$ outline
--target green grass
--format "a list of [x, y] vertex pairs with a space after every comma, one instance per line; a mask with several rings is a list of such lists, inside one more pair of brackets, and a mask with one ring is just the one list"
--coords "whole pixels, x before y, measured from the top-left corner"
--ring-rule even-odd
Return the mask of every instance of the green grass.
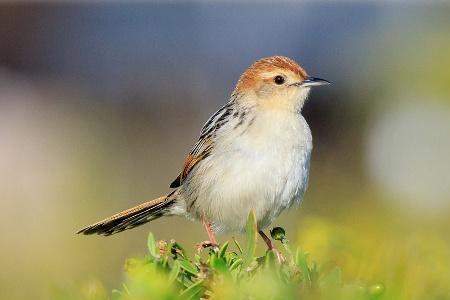
[[198, 251], [193, 257], [188, 257], [184, 248], [175, 241], [156, 241], [152, 233], [149, 234], [147, 243], [148, 253], [144, 258], [130, 259], [125, 264], [125, 279], [122, 287], [108, 293], [99, 282], [93, 281], [76, 295], [60, 293], [59, 299], [79, 299], [94, 300], [115, 299], [119, 300], [162, 299], [368, 299], [373, 300], [383, 298], [384, 288], [383, 284], [374, 284], [370, 285], [352, 282], [343, 282], [340, 269], [336, 267], [323, 268], [319, 265], [310, 261], [308, 253], [299, 248], [292, 250], [283, 229], [278, 227], [271, 231], [272, 238], [277, 240], [278, 247], [283, 253], [286, 259], [285, 263], [279, 263], [273, 251], [268, 251], [262, 256], [255, 256], [256, 250], [257, 233], [254, 213], [250, 213], [247, 224], [245, 245], [241, 245], [235, 240], [225, 242], [217, 249], [206, 248]]

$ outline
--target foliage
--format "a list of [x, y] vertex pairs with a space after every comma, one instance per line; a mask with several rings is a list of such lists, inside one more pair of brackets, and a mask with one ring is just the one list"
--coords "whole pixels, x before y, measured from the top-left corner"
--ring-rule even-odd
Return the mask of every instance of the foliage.
[[113, 291], [112, 297], [108, 297], [101, 285], [97, 284], [92, 287], [80, 297], [84, 299], [95, 300], [113, 299], [122, 300], [165, 299], [364, 299], [373, 300], [382, 298], [384, 289], [383, 285], [377, 284], [370, 286], [359, 284], [346, 284], [342, 282], [340, 269], [323, 270], [316, 264], [309, 261], [308, 254], [300, 249], [292, 251], [283, 229], [278, 227], [270, 231], [273, 239], [280, 241], [286, 261], [279, 263], [273, 251], [267, 251], [262, 257], [255, 256], [257, 234], [255, 218], [251, 212], [247, 223], [246, 244], [243, 248], [236, 240], [224, 243], [218, 248], [199, 248], [193, 259], [188, 258], [184, 249], [175, 241], [156, 241], [151, 232], [148, 237], [148, 253], [146, 257], [141, 259], [129, 259], [125, 265], [126, 279], [121, 289]]

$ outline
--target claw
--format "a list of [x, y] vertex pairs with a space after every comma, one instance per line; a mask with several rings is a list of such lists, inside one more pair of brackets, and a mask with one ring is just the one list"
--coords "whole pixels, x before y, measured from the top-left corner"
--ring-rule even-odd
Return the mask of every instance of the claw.
[[286, 260], [286, 259], [280, 251], [274, 246], [272, 242], [262, 230], [259, 230], [259, 233], [267, 245], [268, 247], [268, 251], [274, 251], [272, 252], [276, 255], [278, 263], [281, 264], [285, 262]]
[[286, 258], [284, 256], [277, 248], [274, 247], [270, 250], [273, 251], [277, 258], [277, 260], [279, 264], [284, 264], [282, 263], [286, 262]]
[[217, 250], [219, 249], [219, 245], [215, 243], [213, 243], [209, 241], [203, 241], [201, 242], [196, 244], [195, 246], [197, 253], [198, 254], [200, 255], [203, 249], [210, 248], [214, 249], [212, 250]]

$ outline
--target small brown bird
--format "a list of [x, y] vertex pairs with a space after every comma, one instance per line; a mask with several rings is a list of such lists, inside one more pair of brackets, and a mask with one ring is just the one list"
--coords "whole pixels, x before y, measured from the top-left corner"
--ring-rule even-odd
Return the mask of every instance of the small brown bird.
[[301, 201], [307, 187], [312, 143], [312, 138], [309, 126], [301, 114], [301, 110], [312, 86], [327, 85], [328, 81], [308, 76], [304, 69], [291, 59], [279, 55], [258, 60], [246, 70], [240, 78], [227, 104], [222, 107], [206, 122], [201, 131], [199, 139], [185, 160], [181, 173], [169, 186], [174, 189], [169, 194], [128, 209], [80, 230], [78, 233], [109, 235], [133, 228], [162, 216], [182, 215], [194, 220], [201, 220], [207, 232], [211, 244], [218, 245], [214, 232], [235, 232], [244, 230], [248, 214], [253, 209], [255, 213], [259, 232], [270, 249], [274, 249], [272, 243], [262, 230], [266, 227], [284, 210]]

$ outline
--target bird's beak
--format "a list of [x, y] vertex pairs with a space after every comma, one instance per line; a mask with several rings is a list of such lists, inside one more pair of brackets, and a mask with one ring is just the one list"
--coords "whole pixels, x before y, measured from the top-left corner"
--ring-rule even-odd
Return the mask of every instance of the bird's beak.
[[309, 87], [314, 86], [329, 85], [330, 83], [330, 82], [324, 79], [313, 77], [308, 77], [297, 85], [300, 85], [298, 86]]

